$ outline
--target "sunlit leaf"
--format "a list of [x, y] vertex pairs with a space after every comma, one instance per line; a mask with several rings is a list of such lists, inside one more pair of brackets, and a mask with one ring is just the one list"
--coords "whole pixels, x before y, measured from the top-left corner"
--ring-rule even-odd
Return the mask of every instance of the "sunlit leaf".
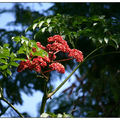
[[41, 28], [42, 24], [43, 26], [44, 21], [41, 21], [37, 24], [39, 24], [39, 28]]
[[1, 67], [0, 65], [0, 69], [4, 70], [9, 66], [7, 65], [2, 65]]
[[52, 31], [52, 27], [49, 27], [48, 30], [50, 34]]
[[51, 19], [47, 19], [47, 20], [48, 25], [51, 21]]
[[48, 27], [45, 27], [41, 29], [42, 33], [44, 33], [47, 28]]
[[15, 62], [10, 62], [10, 65], [17, 67], [18, 67], [19, 64]]
[[15, 36], [17, 37], [12, 37], [12, 40], [18, 42], [20, 42], [21, 38], [20, 36]]
[[109, 42], [108, 38], [104, 38], [105, 43], [108, 44], [108, 40]]
[[37, 27], [38, 23], [35, 23], [32, 28], [33, 28], [33, 30]]

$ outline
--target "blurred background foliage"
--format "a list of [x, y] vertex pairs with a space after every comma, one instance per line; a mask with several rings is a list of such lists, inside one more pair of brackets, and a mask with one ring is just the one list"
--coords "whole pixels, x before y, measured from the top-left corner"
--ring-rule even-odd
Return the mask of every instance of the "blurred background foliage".
[[[46, 111], [47, 113], [51, 113], [51, 112], [56, 114], [63, 113], [71, 114], [75, 117], [120, 117], [120, 79], [120, 63], [119, 65], [120, 57], [120, 30], [120, 4], [118, 3], [54, 3], [52, 7], [42, 13], [38, 11], [34, 11], [29, 8], [24, 8], [24, 5], [20, 3], [13, 3], [14, 5], [11, 10], [0, 10], [1, 15], [6, 12], [9, 12], [15, 15], [15, 20], [7, 24], [13, 27], [17, 26], [21, 26], [22, 29], [18, 30], [12, 30], [0, 29], [0, 44], [2, 47], [4, 43], [8, 43], [11, 51], [16, 52], [20, 46], [14, 43], [11, 38], [14, 36], [25, 36], [32, 40], [39, 41], [44, 45], [48, 44], [47, 43], [47, 38], [53, 35], [60, 34], [67, 41], [71, 48], [75, 48], [81, 50], [85, 57], [92, 51], [99, 46], [104, 45], [104, 47], [98, 51], [93, 55], [94, 57], [90, 59], [79, 68], [79, 74], [75, 74], [75, 78], [74, 82], [57, 97], [53, 96], [47, 104]], [[13, 104], [22, 104], [23, 102], [20, 91], [24, 92], [27, 94], [32, 94], [32, 90], [38, 90], [43, 92], [43, 88], [44, 80], [41, 78], [37, 78], [35, 73], [27, 70], [20, 73], [16, 73], [16, 66], [11, 69], [12, 75], [5, 76], [3, 73], [3, 70], [7, 70], [6, 68], [0, 71], [0, 83], [3, 88], [4, 96]], [[65, 66], [67, 71], [73, 70], [77, 62], [70, 60], [72, 61], [62, 62]], [[51, 76], [48, 85], [50, 91], [54, 90], [56, 86], [54, 86], [50, 83], [57, 79], [53, 77], [55, 73], [54, 71], [49, 75]], [[0, 108], [1, 116], [8, 108], [0, 102]], [[67, 55], [60, 53], [58, 55], [58, 59], [65, 58]], [[32, 117], [27, 113], [22, 114], [27, 117]], [[61, 77], [65, 75], [57, 74]], [[38, 108], [38, 114], [40, 111]], [[37, 107], [40, 108], [40, 105]]]

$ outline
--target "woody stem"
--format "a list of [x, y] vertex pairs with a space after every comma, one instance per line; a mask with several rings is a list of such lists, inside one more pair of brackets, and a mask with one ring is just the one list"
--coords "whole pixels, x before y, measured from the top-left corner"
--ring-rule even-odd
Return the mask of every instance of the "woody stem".
[[45, 80], [44, 87], [44, 94], [42, 100], [41, 109], [40, 110], [40, 114], [44, 113], [46, 101], [47, 101], [47, 80]]

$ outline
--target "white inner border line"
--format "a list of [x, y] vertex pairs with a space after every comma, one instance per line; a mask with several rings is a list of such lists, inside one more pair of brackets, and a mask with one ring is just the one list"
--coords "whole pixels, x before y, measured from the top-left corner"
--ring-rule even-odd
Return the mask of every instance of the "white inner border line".
[[104, 2], [111, 3], [112, 1], [112, 3], [116, 2], [120, 2], [120, 0], [113, 0], [115, 1], [111, 0], [107, 1], [109, 0], [99, 0], [101, 1], [93, 0], [0, 0], [0, 2], [48, 2], [46, 3], [51, 2], [80, 2], [78, 3], [82, 2], [80, 3], [89, 2], [98, 2], [99, 3]]

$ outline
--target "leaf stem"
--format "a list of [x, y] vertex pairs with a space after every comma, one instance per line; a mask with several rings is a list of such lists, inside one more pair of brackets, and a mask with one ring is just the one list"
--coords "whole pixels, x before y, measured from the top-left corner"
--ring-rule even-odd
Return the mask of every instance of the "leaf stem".
[[104, 46], [101, 46], [99, 47], [94, 50], [84, 58], [84, 61], [78, 64], [78, 65], [72, 72], [60, 85], [52, 92], [48, 94], [47, 99], [51, 98], [51, 96], [55, 94], [65, 83], [73, 74], [80, 66], [82, 64], [86, 61], [89, 56], [90, 56], [95, 52], [103, 47]]
[[16, 113], [22, 118], [24, 118], [20, 112], [10, 103], [3, 97], [1, 98], [0, 99], [2, 100], [8, 104], [11, 108], [13, 108]]

